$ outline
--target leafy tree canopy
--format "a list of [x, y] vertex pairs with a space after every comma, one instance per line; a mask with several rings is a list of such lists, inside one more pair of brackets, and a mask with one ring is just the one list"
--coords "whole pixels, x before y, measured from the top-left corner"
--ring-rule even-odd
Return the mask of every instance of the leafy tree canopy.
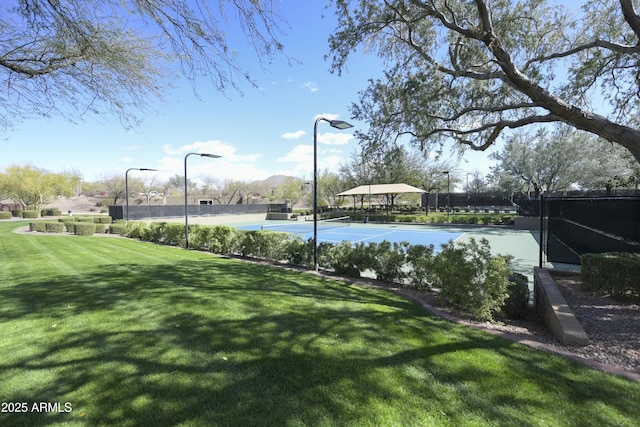
[[44, 169], [38, 168], [30, 164], [22, 165], [12, 164], [6, 168], [4, 173], [0, 173], [0, 195], [8, 197], [27, 208], [39, 211], [42, 206], [57, 196], [69, 195], [73, 194], [71, 186], [74, 178], [67, 173], [53, 173]]
[[252, 81], [247, 73], [238, 64], [235, 51], [228, 41], [228, 29], [240, 26], [261, 63], [283, 49], [279, 38], [283, 23], [274, 9], [273, 0], [242, 0], [211, 2], [204, 0], [73, 0], [59, 1], [37, 0], [9, 0], [0, 4], [0, 78], [3, 83], [0, 95], [0, 127], [6, 127], [27, 117], [60, 114], [71, 120], [90, 112], [115, 114], [126, 127], [137, 124], [136, 112], [147, 109], [153, 99], [158, 99], [177, 73], [182, 73], [193, 81], [199, 76], [208, 77], [217, 90], [223, 91], [230, 87], [238, 89], [237, 78]]
[[426, 151], [432, 145], [454, 140], [464, 147], [480, 150], [488, 148], [506, 131], [534, 124], [563, 123], [592, 133], [626, 148], [640, 161], [639, 99], [640, 19], [632, 0], [589, 0], [577, 11], [542, 0], [333, 0], [339, 21], [337, 29], [330, 39], [332, 70], [342, 73], [352, 52], [362, 48], [383, 58], [387, 64], [384, 78], [371, 81], [352, 109], [355, 118], [369, 122], [370, 130], [360, 136], [370, 147], [408, 134], [413, 143]]

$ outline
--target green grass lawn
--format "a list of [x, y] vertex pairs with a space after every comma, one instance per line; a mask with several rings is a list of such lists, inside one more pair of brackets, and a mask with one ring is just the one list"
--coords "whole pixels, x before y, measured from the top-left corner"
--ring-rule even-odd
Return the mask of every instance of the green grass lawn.
[[[0, 425], [173, 425], [278, 426], [325, 425], [376, 426], [585, 426], [637, 426], [640, 421], [640, 384], [437, 318], [416, 304], [390, 292], [347, 285], [307, 274], [120, 238], [12, 234], [18, 223], [0, 223], [0, 399], [6, 411], [8, 402], [28, 404], [28, 413], [0, 413]], [[33, 412], [34, 402], [70, 404], [71, 412]]]

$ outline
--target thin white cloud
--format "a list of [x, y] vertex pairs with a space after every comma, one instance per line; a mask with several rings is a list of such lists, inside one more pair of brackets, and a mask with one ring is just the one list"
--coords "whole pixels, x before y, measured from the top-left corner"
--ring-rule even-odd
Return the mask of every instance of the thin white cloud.
[[303, 130], [299, 130], [295, 132], [288, 132], [281, 135], [281, 137], [288, 140], [293, 139], [298, 139], [305, 135], [307, 133]]
[[318, 143], [329, 145], [345, 145], [349, 143], [354, 138], [353, 134], [347, 133], [339, 133], [327, 132], [322, 134], [319, 134], [317, 139]]
[[164, 150], [167, 156], [160, 160], [158, 169], [162, 171], [162, 179], [167, 179], [175, 175], [184, 175], [184, 158], [189, 153], [206, 153], [219, 155], [221, 158], [202, 158], [196, 155], [188, 157], [188, 178], [200, 184], [205, 177], [213, 177], [221, 180], [228, 179], [244, 181], [263, 179], [271, 175], [268, 171], [255, 165], [262, 155], [258, 154], [244, 154], [238, 153], [236, 148], [230, 144], [215, 140], [209, 141], [199, 141], [176, 148], [169, 145], [164, 145]]
[[315, 83], [311, 81], [307, 81], [302, 85], [306, 88], [311, 92], [314, 93], [318, 91], [319, 89]]
[[335, 120], [339, 118], [339, 116], [338, 114], [328, 113], [324, 113], [314, 116], [314, 120], [316, 120], [319, 118], [323, 118], [329, 120]]
[[124, 157], [116, 161], [120, 164], [128, 164], [132, 162], [132, 159], [129, 157]]
[[299, 145], [295, 147], [284, 156], [277, 159], [277, 162], [285, 162], [306, 163], [311, 164], [313, 160], [313, 146], [309, 145]]

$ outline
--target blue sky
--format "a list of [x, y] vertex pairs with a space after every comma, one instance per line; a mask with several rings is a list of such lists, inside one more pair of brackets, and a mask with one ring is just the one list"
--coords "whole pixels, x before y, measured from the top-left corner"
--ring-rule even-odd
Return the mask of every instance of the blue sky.
[[[85, 181], [97, 181], [103, 176], [122, 174], [129, 168], [156, 168], [156, 180], [162, 181], [184, 172], [184, 156], [190, 152], [206, 152], [221, 155], [220, 160], [190, 156], [188, 162], [189, 178], [199, 181], [208, 176], [221, 180], [230, 179], [248, 181], [264, 179], [277, 173], [311, 179], [313, 167], [313, 125], [316, 117], [337, 118], [351, 122], [356, 128], [340, 131], [321, 121], [318, 128], [318, 168], [337, 171], [337, 166], [348, 158], [359, 146], [353, 135], [353, 129], [366, 130], [366, 124], [350, 120], [349, 105], [358, 99], [357, 92], [366, 88], [368, 79], [378, 77], [381, 72], [380, 60], [374, 56], [354, 55], [348, 65], [348, 71], [339, 76], [329, 73], [330, 63], [323, 59], [329, 52], [327, 39], [336, 26], [332, 11], [322, 11], [327, 2], [323, 0], [282, 0], [281, 11], [290, 26], [283, 40], [287, 55], [301, 63], [290, 62], [280, 56], [265, 70], [260, 68], [251, 49], [239, 52], [241, 60], [259, 86], [257, 90], [245, 85], [242, 96], [231, 90], [226, 95], [215, 92], [203, 79], [197, 90], [200, 100], [195, 96], [189, 81], [177, 81], [177, 89], [167, 93], [165, 102], [153, 106], [158, 112], [143, 116], [143, 122], [138, 129], [128, 131], [113, 117], [96, 118], [89, 116], [77, 125], [58, 117], [20, 122], [0, 140], [0, 170], [11, 164], [30, 164], [55, 172], [72, 169], [80, 171]], [[468, 153], [460, 164], [460, 176], [477, 169], [488, 173], [488, 153]]]

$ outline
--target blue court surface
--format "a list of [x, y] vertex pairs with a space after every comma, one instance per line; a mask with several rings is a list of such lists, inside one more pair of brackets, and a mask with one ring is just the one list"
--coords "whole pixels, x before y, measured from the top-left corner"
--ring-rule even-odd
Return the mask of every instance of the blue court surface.
[[[441, 245], [461, 237], [465, 233], [459, 232], [450, 232], [434, 230], [427, 230], [399, 228], [395, 225], [381, 226], [383, 225], [369, 226], [360, 224], [342, 225], [334, 228], [330, 227], [325, 229], [323, 224], [319, 221], [318, 230], [318, 242], [339, 243], [343, 241], [349, 241], [353, 243], [366, 242], [379, 243], [383, 241], [398, 242], [406, 241], [413, 245], [433, 245], [437, 252]], [[284, 223], [264, 226], [264, 229], [297, 234], [305, 240], [313, 237], [313, 224], [310, 220], [308, 223]], [[237, 228], [248, 230], [260, 230], [262, 225], [245, 225]]]

